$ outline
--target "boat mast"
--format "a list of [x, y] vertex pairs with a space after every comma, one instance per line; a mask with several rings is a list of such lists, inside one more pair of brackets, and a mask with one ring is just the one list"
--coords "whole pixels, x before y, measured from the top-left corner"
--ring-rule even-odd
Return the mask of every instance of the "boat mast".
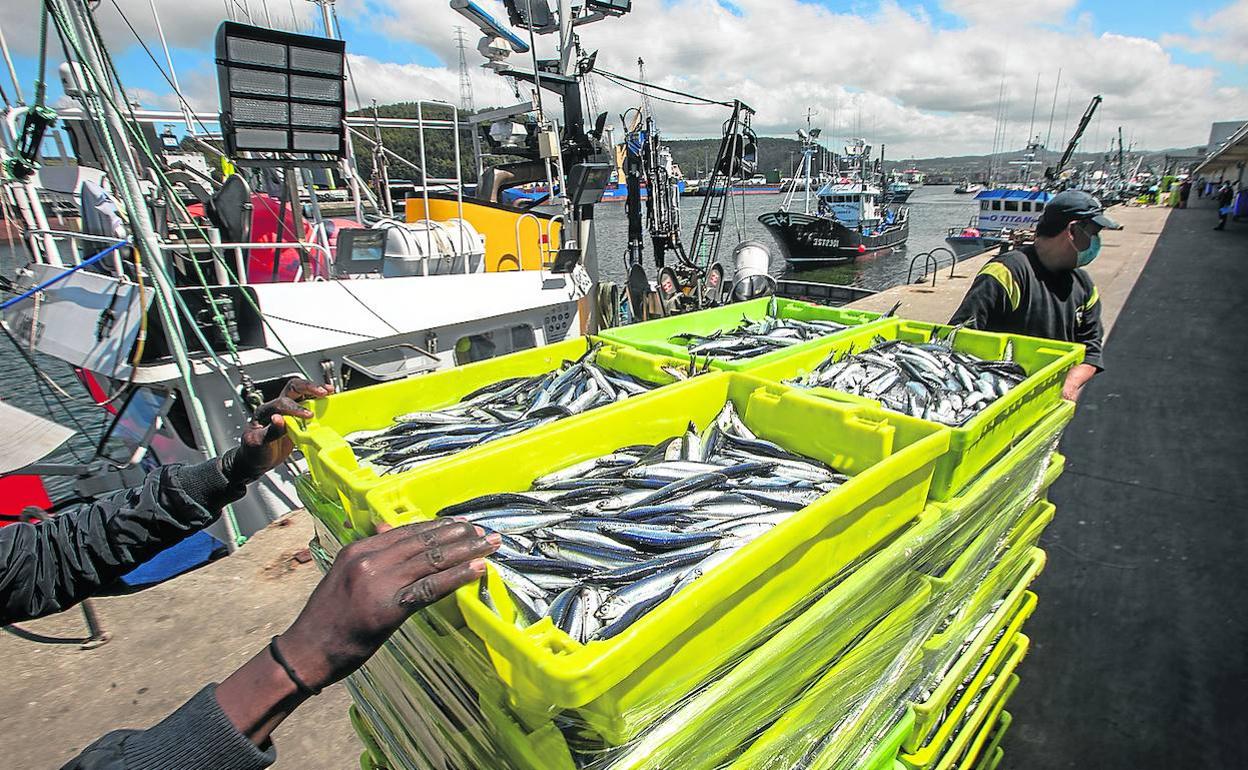
[[[116, 183], [130, 216], [130, 227], [137, 245], [150, 267], [148, 271], [154, 282], [157, 294], [156, 305], [166, 332], [167, 341], [186, 388], [185, 398], [191, 418], [203, 442], [205, 452], [212, 458], [218, 454], [203, 405], [196, 392], [192, 378], [193, 370], [174, 310], [175, 304], [174, 290], [164, 269], [160, 240], [145, 202], [143, 192], [133, 168], [115, 153], [106, 153], [110, 176]], [[97, 109], [104, 120], [99, 129], [129, 157], [134, 151], [125, 122], [112, 99], [106, 96], [110, 90], [108, 81], [98, 82], [107, 71], [98, 50], [85, 0], [52, 0], [52, 4], [60, 3], [79, 43], [77, 51], [89, 79], [93, 80], [101, 96], [97, 101]], [[226, 546], [232, 553], [239, 545], [239, 534], [232, 513], [222, 517], [227, 531]]]

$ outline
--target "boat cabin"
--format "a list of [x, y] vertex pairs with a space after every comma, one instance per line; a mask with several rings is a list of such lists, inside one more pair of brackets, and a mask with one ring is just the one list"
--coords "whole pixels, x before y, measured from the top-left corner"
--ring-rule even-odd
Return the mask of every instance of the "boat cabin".
[[1052, 196], [1049, 192], [1009, 189], [990, 189], [980, 191], [974, 198], [979, 203], [978, 220], [978, 229], [983, 230], [1000, 230], [1005, 229], [1028, 230], [1034, 229], [1045, 206]]
[[861, 224], [870, 226], [878, 223], [884, 215], [884, 208], [880, 203], [881, 191], [873, 185], [865, 185], [858, 181], [837, 180], [824, 185], [817, 194], [819, 215], [833, 216], [844, 225], [855, 228]]

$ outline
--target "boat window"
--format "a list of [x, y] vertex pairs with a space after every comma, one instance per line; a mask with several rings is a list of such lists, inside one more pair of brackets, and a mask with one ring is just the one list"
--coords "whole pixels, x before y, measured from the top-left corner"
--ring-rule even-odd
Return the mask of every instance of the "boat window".
[[1037, 212], [1043, 212], [1045, 204], [1042, 202], [1036, 202], [1034, 210]]
[[1021, 203], [1021, 211], [1026, 212], [1031, 212], [1031, 203], [1025, 201]]
[[455, 363], [459, 365], [487, 359], [506, 354], [536, 347], [536, 338], [532, 326], [521, 324], [463, 337], [455, 344]]
[[992, 211], [1001, 211], [1001, 204], [1002, 202], [998, 200], [994, 200], [992, 203]]
[[1017, 201], [1004, 201], [1004, 211], [1017, 211], [1019, 210]]
[[982, 211], [989, 211], [991, 208], [991, 201], [981, 201], [980, 207]]

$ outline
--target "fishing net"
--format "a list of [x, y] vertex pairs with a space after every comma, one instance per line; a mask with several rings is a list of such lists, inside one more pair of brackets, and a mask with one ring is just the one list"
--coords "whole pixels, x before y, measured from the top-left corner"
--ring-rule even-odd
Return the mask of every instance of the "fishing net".
[[[973, 640], [995, 630], [988, 624], [1034, 562], [1028, 531], [1064, 421], [1047, 420], [951, 502], [929, 505], [919, 516], [826, 579], [797, 606], [744, 635], [726, 657], [710, 658], [680, 678], [681, 684], [627, 702], [604, 730], [602, 717], [582, 708], [545, 705], [508, 685], [512, 677], [507, 657], [491, 650], [470, 628], [461, 609], [462, 593], [416, 614], [347, 684], [355, 704], [355, 724], [376, 766], [397, 770], [647, 770], [739, 768], [869, 768], [883, 755], [890, 763], [897, 749], [888, 742], [906, 724], [908, 704], [930, 702], [951, 676], [960, 677], [956, 697], [980, 697], [962, 690], [983, 661], [963, 666]], [[299, 485], [300, 496], [319, 522], [313, 552], [321, 569], [328, 569], [340, 547], [342, 509], [304, 478]], [[925, 745], [938, 736], [930, 729], [921, 737]]]

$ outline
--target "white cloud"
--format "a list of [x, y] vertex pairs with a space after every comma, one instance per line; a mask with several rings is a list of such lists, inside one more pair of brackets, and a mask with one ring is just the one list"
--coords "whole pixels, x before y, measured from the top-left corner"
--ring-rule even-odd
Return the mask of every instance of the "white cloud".
[[[739, 98], [756, 108], [755, 128], [761, 133], [789, 134], [812, 106], [826, 137], [865, 133], [875, 144], [887, 143], [890, 158], [988, 152], [994, 138], [998, 88], [1003, 79], [1008, 96], [1007, 146], [1017, 149], [1026, 141], [1038, 68], [1042, 72], [1034, 132], [1045, 137], [1058, 67], [1063, 71], [1051, 144], [1058, 150], [1066, 141], [1061, 127], [1070, 102], [1069, 131], [1094, 93], [1106, 99], [1083, 148], [1100, 150], [1119, 124], [1144, 148], [1199, 145], [1227, 103], [1245, 100], [1245, 86], [1219, 84], [1216, 70], [1177, 64], [1159, 41], [1110, 33], [1096, 34], [1087, 14], [1076, 17], [1075, 0], [1040, 0], [1004, 7], [995, 0], [944, 0], [941, 7], [963, 19], [962, 27], [942, 30], [921, 10], [908, 10], [888, 0], [869, 13], [838, 12], [801, 0], [736, 0], [731, 10], [715, 0], [636, 2], [632, 14], [579, 28], [585, 49], [598, 51], [601, 68], [635, 77], [638, 55], [646, 59], [648, 77], [659, 85], [721, 99]], [[454, 26], [465, 26], [475, 46], [477, 32], [443, 0], [338, 0], [340, 16], [384, 30], [387, 36], [427, 47], [441, 62], [440, 67], [390, 61], [386, 50], [361, 50], [348, 42], [353, 72], [364, 104], [424, 98], [458, 101]], [[211, 32], [224, 13], [221, 3], [157, 0], [170, 43], [205, 50], [203, 68], [180, 74], [184, 90], [197, 105], [215, 108], [215, 88], [210, 58]], [[656, 102], [656, 111], [668, 136], [715, 136], [727, 110]], [[508, 103], [513, 99], [504, 80], [479, 69], [480, 56], [469, 51], [478, 107]], [[1211, 38], [1247, 28], [1248, 0], [1243, 0], [1195, 24]], [[12, 43], [19, 36], [29, 48], [36, 16], [0, 2], [0, 20]], [[597, 92], [613, 123], [638, 97], [597, 77]], [[100, 24], [114, 46], [128, 46], [132, 38], [106, 1], [99, 12]], [[305, 26], [312, 28], [315, 7], [302, 0], [265, 0], [274, 16], [290, 17], [291, 4]], [[146, 0], [119, 0], [148, 40], [154, 40]], [[507, 18], [499, 0], [481, 0], [498, 19]], [[146, 95], [159, 106], [173, 106], [168, 96]], [[263, 16], [262, 0], [248, 0], [254, 16]], [[1012, 28], [1002, 35], [1003, 12]], [[549, 37], [538, 46], [548, 53]]]
[[[171, 47], [210, 50], [216, 28], [226, 17], [226, 4], [220, 0], [156, 0], [155, 4], [166, 39]], [[135, 45], [134, 35], [126, 25], [126, 19], [161, 58], [159, 39], [149, 0], [116, 0], [102, 0], [93, 12], [97, 24], [110, 47], [121, 50]], [[234, 18], [246, 22], [242, 9], [249, 9], [253, 23], [266, 24], [271, 20], [273, 27], [318, 33], [321, 29], [317, 7], [305, 0], [236, 0]], [[33, 55], [37, 54], [39, 39], [39, 0], [4, 0], [0, 5], [0, 23], [10, 47], [15, 54]], [[61, 56], [54, 31], [50, 29], [52, 56]], [[346, 0], [352, 8], [360, 0]]]
[[1209, 15], [1194, 17], [1192, 27], [1199, 32], [1200, 36], [1173, 34], [1164, 35], [1161, 40], [1164, 45], [1180, 47], [1196, 53], [1208, 54], [1217, 60], [1243, 64], [1248, 62], [1248, 0], [1238, 0]]

